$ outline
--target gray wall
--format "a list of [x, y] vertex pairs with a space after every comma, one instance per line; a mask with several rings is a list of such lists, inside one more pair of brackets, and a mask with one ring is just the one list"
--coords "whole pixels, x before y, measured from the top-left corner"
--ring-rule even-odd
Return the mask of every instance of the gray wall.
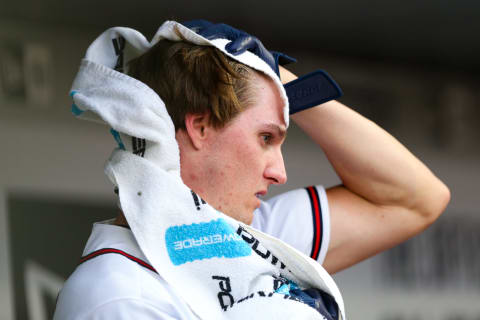
[[[106, 127], [76, 120], [70, 113], [69, 87], [86, 47], [102, 30], [3, 20], [0, 24], [0, 74], [0, 136], [2, 140], [0, 169], [0, 319], [46, 319], [58, 289], [79, 256], [88, 231], [81, 237], [80, 227], [88, 229], [89, 221], [115, 214], [115, 201], [111, 187], [103, 173], [103, 165], [115, 144]], [[353, 319], [478, 319], [480, 315], [480, 264], [477, 254], [480, 244], [478, 233], [480, 199], [476, 182], [480, 180], [479, 121], [479, 81], [469, 74], [388, 62], [367, 61], [344, 57], [313, 55], [298, 48], [288, 52], [302, 59], [293, 69], [300, 74], [320, 67], [329, 71], [343, 87], [345, 95], [342, 101], [377, 122], [393, 134], [425, 162], [452, 190], [452, 200], [446, 212], [430, 230], [401, 246], [335, 276], [345, 297], [348, 315]], [[289, 181], [287, 185], [274, 188], [272, 194], [312, 184], [334, 185], [340, 182], [322, 153], [297, 127], [291, 127], [284, 149]], [[42, 262], [37, 257], [47, 255], [51, 247], [60, 250], [76, 239], [80, 246], [72, 244], [72, 251]], [[71, 230], [70, 238], [63, 230]], [[5, 71], [6, 59], [10, 67]], [[45, 232], [34, 233], [37, 228]], [[18, 72], [12, 69], [16, 63]]]

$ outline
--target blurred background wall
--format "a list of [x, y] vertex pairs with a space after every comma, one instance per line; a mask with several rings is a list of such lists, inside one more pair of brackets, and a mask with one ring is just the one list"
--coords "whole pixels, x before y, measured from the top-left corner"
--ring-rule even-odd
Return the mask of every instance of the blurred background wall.
[[[85, 0], [80, 3], [58, 0], [26, 1], [2, 1], [0, 15], [0, 319], [47, 319], [51, 317], [57, 292], [77, 263], [93, 222], [116, 216], [115, 199], [110, 185], [103, 173], [103, 165], [115, 144], [106, 127], [75, 120], [70, 112], [69, 89], [81, 59], [90, 42], [109, 26], [131, 26], [150, 37], [166, 18], [181, 21], [197, 18], [232, 24], [258, 36], [268, 48], [286, 52], [300, 61], [290, 68], [299, 75], [319, 68], [327, 70], [341, 85], [345, 94], [341, 101], [379, 124], [394, 135], [430, 167], [451, 188], [452, 200], [444, 215], [426, 232], [389, 251], [334, 276], [344, 295], [349, 319], [402, 320], [440, 319], [445, 320], [480, 320], [480, 211], [480, 196], [477, 183], [480, 179], [480, 110], [480, 64], [479, 59], [480, 3], [476, 1], [361, 1], [348, 0], [333, 2], [297, 0], [227, 2], [223, 1], [188, 2], [146, 1], [138, 2]], [[289, 189], [321, 183], [328, 187], [340, 183], [322, 152], [296, 127], [292, 125], [284, 149], [289, 182], [285, 186], [274, 188], [272, 195]]]

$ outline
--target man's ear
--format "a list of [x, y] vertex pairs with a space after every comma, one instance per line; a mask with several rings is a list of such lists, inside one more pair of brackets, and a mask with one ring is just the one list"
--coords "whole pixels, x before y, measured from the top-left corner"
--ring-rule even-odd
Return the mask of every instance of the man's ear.
[[188, 113], [185, 117], [185, 123], [186, 131], [191, 141], [193, 146], [197, 149], [201, 149], [204, 145], [207, 139], [212, 128], [210, 124], [209, 118], [208, 114], [196, 114]]

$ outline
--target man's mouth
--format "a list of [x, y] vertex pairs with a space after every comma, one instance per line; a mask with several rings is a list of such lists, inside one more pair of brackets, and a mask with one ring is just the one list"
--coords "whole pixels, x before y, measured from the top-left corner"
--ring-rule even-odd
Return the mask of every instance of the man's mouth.
[[259, 192], [258, 192], [254, 195], [259, 199], [263, 199], [265, 196], [267, 192], [265, 191], [261, 191]]

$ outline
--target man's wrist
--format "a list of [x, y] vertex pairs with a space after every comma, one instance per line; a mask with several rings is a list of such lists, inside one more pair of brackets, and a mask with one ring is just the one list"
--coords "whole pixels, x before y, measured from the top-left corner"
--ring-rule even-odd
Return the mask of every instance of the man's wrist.
[[297, 76], [287, 69], [279, 65], [280, 77], [282, 84], [285, 84], [294, 80], [298, 78]]

